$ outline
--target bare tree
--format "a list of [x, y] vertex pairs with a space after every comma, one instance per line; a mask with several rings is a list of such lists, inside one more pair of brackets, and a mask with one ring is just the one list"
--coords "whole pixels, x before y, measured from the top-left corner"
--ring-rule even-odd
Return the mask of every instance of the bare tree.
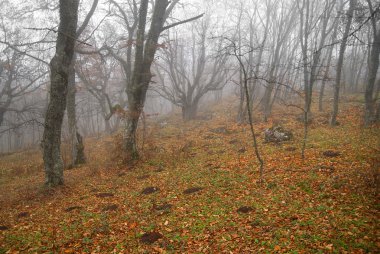
[[146, 31], [148, 11], [148, 0], [142, 0], [140, 4], [138, 26], [136, 40], [135, 58], [131, 81], [127, 85], [126, 91], [128, 98], [128, 112], [124, 134], [124, 145], [126, 156], [130, 161], [138, 158], [138, 153], [136, 139], [136, 132], [139, 118], [142, 112], [144, 106], [146, 95], [152, 75], [150, 69], [157, 49], [158, 41], [161, 33], [165, 30], [180, 24], [194, 20], [201, 17], [202, 15], [182, 21], [177, 22], [166, 26], [164, 26], [167, 17], [168, 17], [174, 6], [178, 1], [169, 2], [168, 0], [156, 0], [154, 3], [153, 13], [151, 18], [151, 22], [149, 30], [146, 36]]
[[29, 94], [38, 89], [40, 84], [39, 81], [48, 73], [45, 71], [38, 71], [38, 64], [35, 69], [29, 67], [24, 65], [25, 55], [23, 55], [14, 50], [8, 48], [4, 50], [9, 52], [4, 60], [0, 62], [0, 127], [4, 121], [5, 114], [12, 112], [18, 114], [24, 114], [33, 108], [33, 105], [24, 104], [22, 107], [18, 107], [15, 103]]
[[380, 3], [374, 8], [371, 0], [367, 0], [367, 1], [371, 16], [371, 21], [373, 36], [373, 40], [371, 49], [369, 53], [368, 74], [368, 81], [365, 90], [365, 114], [364, 119], [365, 125], [369, 125], [370, 123], [374, 122], [375, 114], [376, 99], [374, 97], [374, 91], [377, 73], [379, 66], [380, 44], [380, 29], [379, 20], [377, 16], [380, 11]]
[[[324, 2], [324, 8], [318, 8], [319, 3], [308, 0], [301, 0], [297, 5], [300, 16], [299, 36], [301, 44], [302, 61], [304, 84], [304, 112], [303, 116], [304, 126], [304, 134], [302, 150], [302, 159], [304, 156], [308, 132], [308, 126], [310, 119], [311, 108], [313, 89], [315, 83], [317, 79], [322, 50], [324, 49], [327, 36], [332, 31], [332, 27], [328, 30], [328, 22], [331, 17], [331, 14], [336, 1], [334, 0]], [[321, 11], [320, 16], [315, 14]], [[316, 36], [311, 36], [313, 31]], [[319, 29], [315, 29], [317, 23]], [[310, 51], [314, 53], [310, 57]]]
[[246, 68], [245, 62], [248, 60], [244, 58], [246, 54], [241, 54], [241, 52], [248, 52], [252, 49], [244, 50], [239, 50], [235, 42], [227, 38], [224, 39], [230, 43], [226, 48], [228, 55], [232, 55], [237, 61], [239, 66], [243, 73], [243, 85], [245, 93], [246, 101], [246, 105], [251, 134], [253, 143], [253, 147], [255, 152], [256, 158], [258, 159], [260, 166], [259, 170], [260, 176], [259, 180], [262, 184], [263, 180], [264, 166], [264, 162], [260, 154], [257, 141], [256, 136], [253, 125], [253, 121], [250, 103], [250, 98], [248, 85], [248, 81], [253, 78], [248, 76], [248, 72]]
[[[74, 53], [72, 62], [70, 66], [69, 73], [68, 85], [67, 100], [66, 104], [69, 130], [71, 149], [71, 167], [85, 162], [85, 158], [84, 149], [83, 139], [79, 132], [77, 127], [76, 104], [76, 93], [75, 70], [76, 54]], [[77, 41], [81, 35], [86, 28], [91, 18], [95, 11], [98, 4], [99, 0], [94, 0], [92, 5], [83, 22], [76, 32], [76, 37]]]
[[102, 115], [104, 119], [106, 133], [112, 133], [112, 128], [110, 123], [110, 119], [113, 114], [115, 110], [116, 104], [114, 107], [109, 94], [112, 92], [116, 95], [116, 89], [110, 90], [111, 79], [117, 65], [113, 57], [107, 59], [98, 54], [94, 54], [92, 55], [85, 55], [81, 57], [80, 61], [77, 62], [76, 72], [78, 76], [83, 84], [85, 89], [96, 99], [100, 107]]
[[61, 138], [61, 130], [64, 113], [66, 106], [66, 99], [69, 75], [69, 71], [73, 56], [77, 30], [78, 10], [79, 0], [59, 0], [59, 6], [60, 20], [56, 45], [56, 52], [50, 63], [51, 76], [50, 99], [47, 110], [45, 120], [45, 125], [42, 142], [44, 163], [47, 186], [54, 186], [63, 184], [63, 163], [60, 150]]
[[354, 11], [356, 4], [356, 0], [350, 0], [349, 6], [349, 10], [347, 12], [347, 21], [344, 32], [342, 41], [340, 45], [339, 56], [337, 66], [336, 76], [336, 80], [334, 90], [334, 95], [333, 110], [331, 115], [330, 124], [330, 125], [334, 126], [338, 123], [336, 119], [338, 114], [339, 100], [339, 93], [341, 84], [341, 75], [343, 66], [344, 54], [347, 44], [349, 34], [353, 17]]
[[[155, 89], [158, 93], [168, 100], [182, 109], [182, 118], [186, 121], [196, 118], [199, 103], [203, 96], [209, 92], [223, 89], [228, 79], [228, 71], [226, 67], [227, 55], [220, 53], [221, 42], [219, 41], [208, 46], [206, 40], [206, 36], [210, 26], [209, 19], [205, 19], [196, 29], [198, 31], [192, 31], [192, 39], [180, 40], [177, 38], [173, 40], [169, 40], [167, 46], [160, 55], [162, 59], [161, 63], [157, 61], [157, 67], [156, 71], [159, 81]], [[192, 40], [191, 47], [185, 46]], [[217, 49], [213, 50], [209, 47], [212, 46]]]
[[[274, 8], [272, 9], [281, 11], [274, 11], [272, 19], [273, 24], [271, 25], [272, 31], [271, 37], [273, 41], [272, 42], [272, 53], [268, 76], [269, 83], [266, 86], [265, 92], [262, 101], [262, 107], [264, 114], [264, 121], [266, 121], [270, 115], [273, 103], [273, 100], [275, 100], [275, 96], [272, 96], [275, 87], [278, 71], [279, 73], [279, 66], [281, 55], [281, 51], [283, 51], [286, 40], [290, 38], [291, 30], [293, 29], [296, 16], [295, 7], [291, 5], [289, 9], [284, 6], [281, 8]], [[268, 3], [270, 5], [266, 8], [272, 8], [272, 4]], [[282, 6], [288, 3], [282, 2]]]

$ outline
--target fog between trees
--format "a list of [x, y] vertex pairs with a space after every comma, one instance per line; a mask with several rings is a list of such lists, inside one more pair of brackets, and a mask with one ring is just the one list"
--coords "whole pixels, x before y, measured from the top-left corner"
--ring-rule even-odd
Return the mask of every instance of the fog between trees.
[[[305, 144], [307, 140], [308, 122], [313, 116], [311, 103], [318, 103], [318, 110], [331, 113], [330, 123], [333, 127], [339, 123], [339, 99], [342, 93], [361, 95], [363, 110], [363, 125], [369, 126], [379, 120], [380, 111], [378, 71], [380, 47], [380, 3], [373, 0], [332, 0], [316, 1], [308, 0], [222, 1], [168, 0], [50, 1], [37, 0], [26, 3], [11, 1], [1, 1], [0, 46], [0, 149], [4, 153], [42, 145], [46, 170], [59, 179], [63, 168], [59, 146], [62, 140], [71, 144], [71, 164], [84, 163], [83, 138], [113, 133], [120, 130], [123, 134], [125, 152], [132, 161], [139, 157], [135, 136], [142, 116], [157, 120], [173, 112], [181, 112], [184, 121], [193, 121], [210, 104], [234, 96], [238, 102], [235, 120], [240, 123], [249, 123], [248, 112], [252, 112], [254, 121], [268, 121], [276, 104], [298, 111], [304, 124]], [[48, 177], [47, 181], [53, 185], [61, 183], [61, 179], [55, 180]], [[333, 107], [324, 105], [326, 101], [332, 101]], [[261, 112], [261, 118], [255, 116], [255, 112]]]

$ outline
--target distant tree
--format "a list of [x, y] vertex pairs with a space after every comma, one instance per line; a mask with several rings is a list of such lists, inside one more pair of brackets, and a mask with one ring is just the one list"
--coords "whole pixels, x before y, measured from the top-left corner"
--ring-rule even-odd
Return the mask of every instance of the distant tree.
[[0, 6], [2, 13], [0, 17], [0, 121], [1, 133], [11, 129], [15, 132], [22, 133], [19, 128], [29, 125], [40, 124], [43, 98], [40, 93], [42, 85], [46, 80], [48, 63], [39, 58], [42, 54], [37, 49], [40, 42], [39, 40], [34, 41], [30, 39], [30, 31], [24, 31], [14, 24], [18, 22], [26, 25], [32, 19], [27, 15], [23, 15], [24, 11], [19, 9], [17, 5], [9, 1], [1, 1]]
[[[304, 107], [303, 111], [304, 133], [302, 152], [302, 158], [305, 158], [305, 151], [308, 133], [308, 125], [311, 118], [311, 109], [313, 90], [315, 84], [318, 78], [320, 67], [322, 51], [325, 48], [327, 36], [331, 33], [332, 29], [328, 27], [329, 21], [331, 18], [331, 14], [336, 3], [336, 1], [325, 1], [322, 6], [321, 3], [308, 0], [297, 1], [297, 6], [300, 20], [299, 27], [299, 36], [301, 47], [304, 86]], [[313, 52], [311, 56], [309, 52]]]
[[8, 48], [3, 51], [6, 52], [4, 59], [0, 61], [0, 127], [3, 123], [7, 112], [10, 113], [12, 112], [19, 115], [26, 113], [32, 109], [33, 105], [25, 104], [21, 107], [15, 103], [26, 96], [39, 88], [40, 83], [39, 81], [48, 73], [45, 71], [38, 71], [38, 65], [36, 70], [28, 67], [24, 63], [26, 56], [10, 48]]
[[228, 70], [226, 67], [227, 55], [220, 52], [221, 42], [214, 44], [208, 45], [206, 36], [210, 26], [209, 19], [205, 19], [196, 29], [197, 31], [192, 30], [192, 39], [186, 40], [181, 40], [177, 38], [168, 42], [160, 55], [160, 59], [156, 62], [158, 82], [154, 87], [155, 91], [177, 106], [181, 107], [183, 120], [187, 121], [195, 118], [198, 110], [199, 103], [203, 96], [209, 92], [223, 89], [228, 79]]
[[333, 110], [331, 115], [330, 124], [330, 125], [334, 126], [337, 125], [337, 119], [339, 103], [339, 97], [341, 82], [341, 77], [343, 65], [344, 55], [346, 48], [352, 21], [356, 4], [356, 0], [350, 0], [349, 5], [349, 9], [347, 12], [347, 23], [346, 23], [344, 32], [341, 44], [340, 45], [338, 61], [337, 66], [336, 77], [334, 89], [334, 95]]
[[[271, 42], [271, 51], [270, 64], [268, 72], [267, 79], [269, 81], [265, 87], [264, 95], [262, 101], [262, 108], [264, 115], [264, 121], [267, 121], [271, 113], [272, 109], [273, 102], [276, 98], [276, 93], [277, 89], [275, 89], [280, 69], [281, 65], [280, 64], [281, 59], [287, 48], [284, 48], [288, 39], [289, 39], [296, 20], [296, 13], [295, 3], [289, 6], [291, 8], [286, 8], [287, 2], [281, 2], [281, 9], [275, 5], [280, 3], [268, 3], [267, 8], [272, 9], [273, 14], [271, 15], [272, 19], [270, 20], [272, 33], [270, 37], [272, 41]], [[281, 11], [275, 11], [279, 9]]]
[[[325, 90], [327, 82], [330, 80], [331, 68], [332, 70], [331, 65], [334, 49], [334, 47], [330, 47], [329, 49], [328, 47], [327, 59], [323, 63], [324, 67], [323, 65], [319, 70], [323, 76], [322, 81], [319, 93], [319, 101], [318, 105], [319, 111], [323, 111], [323, 99], [325, 94]], [[338, 31], [339, 25], [338, 19], [334, 22], [332, 35], [330, 39], [331, 43], [334, 43], [336, 39]]]
[[[368, 79], [367, 84], [365, 90], [365, 112], [364, 121], [366, 126], [375, 121], [376, 101], [376, 94], [374, 94], [377, 74], [379, 67], [380, 43], [380, 22], [378, 17], [380, 12], [380, 5], [378, 2], [377, 6], [373, 6], [373, 2], [371, 0], [367, 0], [368, 5], [370, 12], [370, 20], [372, 28], [373, 38], [372, 45], [369, 53], [368, 68]], [[380, 112], [380, 104], [379, 102], [378, 111]], [[380, 113], [376, 115], [380, 116]]]
[[[67, 100], [66, 105], [68, 121], [69, 133], [71, 148], [71, 167], [85, 162], [84, 146], [82, 137], [78, 130], [77, 126], [76, 105], [76, 91], [75, 70], [76, 54], [74, 51], [73, 59], [70, 66], [69, 73], [68, 85]], [[76, 37], [77, 41], [88, 25], [92, 16], [94, 13], [98, 4], [99, 0], [94, 0], [90, 10], [87, 14], [83, 22], [77, 30], [75, 39]]]
[[[117, 64], [116, 60], [113, 58], [105, 58], [98, 54], [91, 55], [83, 55], [77, 63], [76, 72], [82, 83], [84, 88], [95, 98], [98, 103], [100, 107], [102, 116], [104, 119], [105, 125], [105, 129], [106, 133], [112, 133], [112, 128], [110, 122], [111, 116], [113, 115], [115, 106], [113, 104], [110, 94], [116, 94], [116, 90], [111, 87], [112, 83], [111, 82], [112, 75], [115, 71]], [[124, 107], [121, 104], [120, 107]]]
[[50, 80], [51, 84], [50, 91], [50, 98], [47, 109], [42, 143], [43, 151], [43, 156], [47, 186], [54, 186], [63, 184], [63, 163], [61, 155], [61, 130], [64, 113], [66, 106], [66, 97], [67, 93], [70, 67], [74, 53], [74, 47], [76, 42], [78, 13], [79, 0], [59, 0], [59, 7], [60, 19], [56, 44], [56, 52], [50, 63]]

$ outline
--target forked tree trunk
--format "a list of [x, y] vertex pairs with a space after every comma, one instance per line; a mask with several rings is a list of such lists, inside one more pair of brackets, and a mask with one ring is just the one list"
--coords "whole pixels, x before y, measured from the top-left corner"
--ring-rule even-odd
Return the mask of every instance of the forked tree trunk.
[[50, 63], [51, 76], [50, 99], [46, 113], [45, 124], [42, 143], [43, 149], [43, 156], [46, 179], [46, 186], [54, 186], [63, 184], [63, 164], [60, 147], [61, 141], [61, 130], [65, 107], [69, 74], [69, 68], [73, 57], [77, 25], [79, 0], [59, 0], [60, 21], [56, 46], [56, 52]]
[[158, 39], [162, 31], [169, 28], [201, 17], [202, 15], [164, 27], [165, 21], [173, 7], [178, 1], [173, 1], [169, 7], [169, 0], [156, 0], [154, 3], [154, 8], [151, 20], [152, 21], [145, 41], [145, 31], [149, 0], [142, 0], [140, 5], [138, 27], [136, 39], [135, 56], [134, 67], [131, 81], [127, 83], [127, 87], [126, 90], [128, 98], [128, 111], [124, 135], [124, 144], [126, 159], [134, 160], [138, 158], [138, 153], [136, 139], [136, 133], [138, 122], [144, 106], [146, 95], [152, 75], [150, 70], [152, 65], [157, 48]]

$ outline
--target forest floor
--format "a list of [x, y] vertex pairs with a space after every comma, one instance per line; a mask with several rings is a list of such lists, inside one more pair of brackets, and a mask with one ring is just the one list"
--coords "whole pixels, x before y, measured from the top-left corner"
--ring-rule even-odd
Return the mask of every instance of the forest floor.
[[[125, 167], [118, 159], [117, 136], [86, 139], [87, 164], [65, 171], [65, 185], [55, 189], [43, 188], [44, 176], [40, 151], [25, 151], [0, 157], [0, 253], [357, 253], [380, 253], [379, 208], [379, 185], [380, 137], [379, 126], [364, 128], [361, 122], [362, 104], [348, 98], [342, 105], [339, 117], [340, 125], [333, 128], [328, 125], [328, 113], [315, 113], [307, 144], [305, 159], [301, 159], [303, 124], [294, 120], [300, 112], [284, 107], [276, 107], [270, 122], [255, 122], [260, 151], [265, 162], [264, 183], [259, 182], [258, 162], [255, 157], [248, 125], [239, 125], [234, 122], [236, 107], [232, 98], [210, 108], [215, 111], [212, 121], [200, 120], [183, 123], [178, 115], [166, 118], [167, 124], [149, 124], [145, 138], [143, 156], [140, 162], [132, 168]], [[294, 140], [278, 144], [264, 143], [263, 131], [274, 124], [280, 124], [294, 132]], [[330, 157], [323, 154], [327, 151], [337, 152], [336, 157]], [[67, 157], [67, 149], [62, 155]]]

